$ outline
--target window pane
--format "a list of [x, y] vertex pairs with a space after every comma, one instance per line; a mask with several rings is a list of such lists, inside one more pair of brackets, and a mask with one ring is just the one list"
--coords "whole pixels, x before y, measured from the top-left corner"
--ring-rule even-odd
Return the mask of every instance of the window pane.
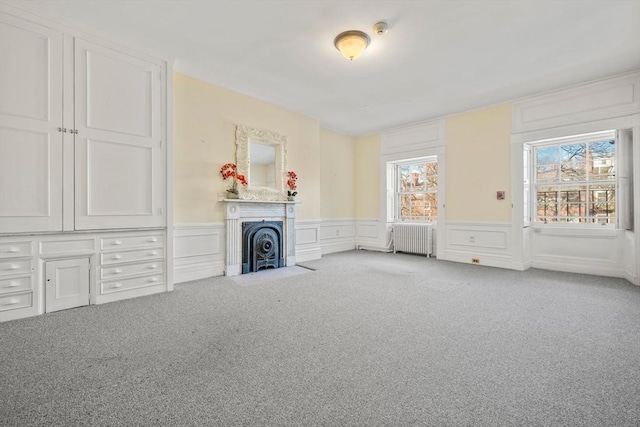
[[607, 223], [611, 224], [615, 223], [615, 209], [616, 203], [615, 190], [615, 186], [613, 185], [590, 186], [590, 193], [589, 216], [594, 217], [595, 221], [593, 222], [602, 223]]
[[588, 165], [591, 175], [590, 179], [595, 181], [610, 180], [615, 180], [615, 146], [614, 141], [602, 141], [600, 142], [594, 142], [590, 143], [590, 161]]
[[402, 179], [401, 187], [401, 191], [424, 191], [426, 187], [426, 183], [425, 164], [415, 164], [413, 165], [404, 165], [400, 166], [401, 179]]
[[536, 182], [558, 182], [559, 176], [560, 154], [559, 147], [545, 147], [543, 148], [539, 148], [535, 150], [536, 162]]
[[569, 145], [564, 145], [560, 147], [562, 159], [561, 166], [561, 181], [581, 181], [585, 180], [586, 176], [585, 160], [586, 156], [586, 144], [571, 144]]
[[437, 190], [438, 177], [437, 172], [438, 174], [438, 166], [436, 162], [426, 163], [426, 174], [427, 190], [432, 191]]

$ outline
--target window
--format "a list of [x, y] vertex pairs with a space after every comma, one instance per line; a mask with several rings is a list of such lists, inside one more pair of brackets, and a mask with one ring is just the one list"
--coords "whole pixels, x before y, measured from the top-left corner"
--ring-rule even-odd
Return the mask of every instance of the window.
[[532, 174], [525, 177], [525, 195], [532, 192], [530, 204], [533, 212], [529, 213], [534, 223], [555, 223], [600, 224], [604, 225], [616, 224], [617, 191], [616, 170], [616, 131], [608, 131], [536, 142], [525, 148], [525, 160], [528, 156], [526, 151], [531, 150], [529, 165], [525, 166], [525, 174]]
[[393, 163], [394, 175], [394, 203], [395, 207], [394, 216], [396, 221], [413, 221], [432, 222], [437, 220], [438, 206], [438, 197], [437, 193], [438, 181], [438, 167], [437, 158], [434, 156], [425, 158], [415, 159]]

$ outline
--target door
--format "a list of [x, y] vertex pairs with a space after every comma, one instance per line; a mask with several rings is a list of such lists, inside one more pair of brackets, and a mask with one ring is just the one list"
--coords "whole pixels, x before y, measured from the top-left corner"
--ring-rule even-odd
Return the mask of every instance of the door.
[[62, 80], [63, 68], [63, 43], [62, 34], [52, 29], [2, 13], [0, 19], [0, 233], [19, 232], [62, 231], [62, 185], [63, 104]]
[[156, 60], [144, 60], [76, 38], [75, 43], [75, 178], [75, 229], [96, 229], [164, 226], [166, 217], [164, 210], [166, 197], [166, 162], [163, 145], [165, 139], [161, 117], [162, 104], [162, 63]]
[[89, 258], [82, 258], [80, 259], [75, 259], [46, 262], [45, 274], [46, 312], [52, 312], [87, 305], [89, 304], [89, 287], [90, 267]]

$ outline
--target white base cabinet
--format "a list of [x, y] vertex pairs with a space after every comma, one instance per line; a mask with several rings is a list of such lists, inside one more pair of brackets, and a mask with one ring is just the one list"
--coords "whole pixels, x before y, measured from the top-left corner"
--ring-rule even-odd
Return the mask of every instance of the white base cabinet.
[[118, 43], [69, 24], [47, 19], [17, 7], [3, 5], [0, 15], [0, 194], [0, 322], [88, 304], [98, 304], [172, 289], [172, 231], [166, 226], [172, 222], [169, 183], [171, 167], [171, 62]]
[[122, 230], [110, 232], [12, 236], [0, 236], [0, 321], [7, 321], [90, 304], [99, 304], [167, 291], [166, 250], [167, 233], [164, 229], [150, 230]]

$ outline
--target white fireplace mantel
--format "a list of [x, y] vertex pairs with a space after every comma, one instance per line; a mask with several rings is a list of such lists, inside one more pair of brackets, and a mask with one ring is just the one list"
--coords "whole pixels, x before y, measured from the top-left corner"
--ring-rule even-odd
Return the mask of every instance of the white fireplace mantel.
[[226, 252], [225, 275], [230, 276], [240, 275], [242, 271], [242, 223], [246, 221], [283, 221], [283, 240], [285, 266], [292, 266], [296, 264], [295, 253], [295, 202], [285, 201], [268, 201], [237, 199], [225, 199], [226, 209], [225, 223], [226, 227]]

